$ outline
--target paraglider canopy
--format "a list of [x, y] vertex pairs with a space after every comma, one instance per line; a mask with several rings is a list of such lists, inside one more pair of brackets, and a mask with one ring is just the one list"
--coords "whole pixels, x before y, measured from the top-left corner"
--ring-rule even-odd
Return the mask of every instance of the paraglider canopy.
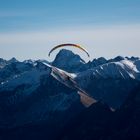
[[58, 45], [51, 49], [48, 55], [50, 58], [51, 53], [55, 50], [59, 48], [68, 46], [75, 47], [80, 49], [86, 53], [89, 58], [90, 56], [87, 50], [82, 47], [82, 46], [76, 44], [72, 44], [68, 43], [70, 44], [62, 44]]

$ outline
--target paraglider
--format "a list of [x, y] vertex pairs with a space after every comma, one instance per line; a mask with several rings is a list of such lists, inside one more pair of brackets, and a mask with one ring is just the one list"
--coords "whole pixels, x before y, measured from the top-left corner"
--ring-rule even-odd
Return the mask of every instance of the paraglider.
[[57, 49], [62, 47], [69, 46], [75, 47], [80, 49], [86, 53], [89, 58], [90, 56], [87, 50], [82, 47], [82, 46], [76, 44], [72, 44], [68, 43], [70, 44], [62, 44], [58, 45], [51, 49], [48, 55], [49, 57], [53, 51]]

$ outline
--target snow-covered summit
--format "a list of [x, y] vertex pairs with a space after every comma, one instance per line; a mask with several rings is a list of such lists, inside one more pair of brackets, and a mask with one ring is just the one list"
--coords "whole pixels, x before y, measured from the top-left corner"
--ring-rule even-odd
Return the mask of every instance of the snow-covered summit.
[[102, 65], [100, 65], [91, 69], [89, 69], [85, 71], [78, 74], [78, 77], [89, 77], [88, 75], [90, 75], [90, 77], [96, 78], [113, 78], [130, 79], [128, 78], [133, 79], [139, 79], [140, 81], [140, 61], [138, 61], [134, 62], [126, 59], [124, 60], [123, 60], [116, 62], [112, 62], [106, 63]]
[[82, 72], [79, 72], [75, 78], [75, 79], [78, 84], [83, 89], [92, 96], [98, 100], [100, 100], [105, 103], [114, 108], [119, 108], [128, 96], [131, 91], [140, 83], [140, 62], [138, 61], [132, 61], [125, 59], [117, 62], [109, 62], [87, 70]]

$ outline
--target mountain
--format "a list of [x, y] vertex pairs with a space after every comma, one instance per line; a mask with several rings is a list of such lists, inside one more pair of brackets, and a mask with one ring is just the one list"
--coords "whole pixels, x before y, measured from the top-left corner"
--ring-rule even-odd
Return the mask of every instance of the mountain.
[[[93, 60], [87, 63], [71, 51], [62, 49], [57, 55], [54, 61], [50, 63], [46, 60], [26, 60], [22, 62], [15, 59], [8, 60], [0, 59], [0, 139], [5, 140], [13, 138], [14, 139], [46, 139], [50, 140], [54, 139], [93, 139], [114, 138], [114, 136], [124, 136], [127, 130], [131, 131], [134, 126], [131, 128], [130, 123], [126, 126], [125, 124], [128, 120], [124, 118], [133, 110], [137, 109], [135, 113], [137, 116], [138, 110], [136, 102], [139, 104], [139, 92], [138, 88], [140, 83], [140, 58], [136, 57], [131, 57], [131, 58], [119, 56], [108, 60], [102, 57]], [[76, 76], [74, 79], [80, 87], [82, 89], [88, 93], [91, 97], [96, 98], [98, 102], [94, 104], [89, 108], [85, 108], [80, 101], [80, 97], [74, 89], [70, 89], [53, 78], [51, 74], [51, 68], [46, 64], [50, 64], [70, 73]], [[134, 124], [134, 116], [133, 112], [131, 116], [132, 124]], [[124, 127], [121, 127], [121, 118], [125, 126], [125, 132], [123, 129]], [[118, 132], [117, 128], [121, 129], [121, 132]], [[131, 107], [131, 100], [132, 99], [133, 104]], [[123, 112], [127, 105], [128, 108]], [[139, 127], [135, 130], [138, 131]], [[114, 123], [115, 121], [120, 123]]]
[[76, 72], [82, 67], [84, 67], [85, 63], [85, 61], [81, 59], [79, 55], [74, 54], [72, 51], [67, 51], [69, 50], [62, 49], [57, 55], [55, 59], [52, 63], [52, 65], [67, 71], [70, 72]]
[[120, 105], [124, 102], [126, 98], [133, 89], [135, 87], [136, 87], [140, 80], [139, 62], [133, 62], [129, 60], [122, 60], [118, 62], [111, 62], [100, 65], [91, 69], [89, 69], [83, 72], [78, 73], [76, 80], [83, 90], [84, 88], [89, 94], [95, 98], [104, 102], [111, 106], [111, 107], [116, 108], [120, 107]]

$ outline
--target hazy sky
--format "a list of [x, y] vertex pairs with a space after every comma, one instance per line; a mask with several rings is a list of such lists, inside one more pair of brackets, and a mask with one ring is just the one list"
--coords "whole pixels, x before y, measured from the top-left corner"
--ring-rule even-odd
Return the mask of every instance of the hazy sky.
[[[77, 43], [83, 45], [89, 52], [93, 58], [103, 56], [108, 58], [118, 56], [116, 55], [130, 56], [134, 55], [140, 57], [140, 0], [0, 0], [0, 57], [8, 59], [14, 56], [15, 57], [21, 60], [30, 58], [35, 59], [53, 59], [56, 54], [55, 52], [51, 58], [47, 58], [48, 51], [54, 46], [61, 43]], [[75, 52], [81, 54], [83, 58], [87, 59], [85, 54], [81, 53], [78, 49], [74, 49]]]

